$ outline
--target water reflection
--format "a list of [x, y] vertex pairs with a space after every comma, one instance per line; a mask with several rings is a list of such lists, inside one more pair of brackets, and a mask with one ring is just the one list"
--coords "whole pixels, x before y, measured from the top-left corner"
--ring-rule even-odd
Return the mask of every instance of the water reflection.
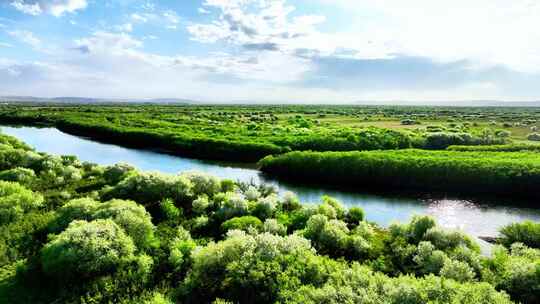
[[494, 235], [494, 228], [506, 225], [515, 222], [520, 222], [526, 220], [533, 220], [540, 221], [540, 215], [538, 210], [526, 208], [519, 208], [500, 205], [480, 203], [467, 200], [461, 200], [443, 199], [429, 201], [427, 205], [426, 213], [435, 217], [442, 226], [453, 229], [467, 230], [468, 231], [472, 230], [475, 236], [489, 236]]
[[443, 198], [436, 199], [421, 197], [417, 195], [375, 194], [368, 194], [350, 190], [334, 189], [324, 186], [301, 185], [273, 179], [264, 176], [251, 165], [222, 162], [205, 161], [179, 157], [150, 151], [133, 149], [97, 142], [63, 133], [54, 128], [2, 127], [4, 133], [15, 136], [41, 151], [53, 154], [68, 154], [78, 156], [81, 160], [106, 165], [122, 162], [130, 163], [143, 170], [156, 170], [169, 173], [190, 170], [200, 170], [224, 178], [243, 181], [267, 182], [277, 186], [280, 192], [289, 191], [296, 192], [303, 203], [318, 203], [322, 195], [330, 195], [340, 200], [347, 206], [360, 206], [366, 211], [367, 219], [385, 226], [395, 221], [406, 222], [415, 214], [429, 214], [436, 218], [443, 227], [460, 229], [473, 236], [494, 236], [502, 225], [527, 219], [540, 221], [540, 210], [504, 206], [504, 201], [497, 204], [488, 204], [490, 202]]

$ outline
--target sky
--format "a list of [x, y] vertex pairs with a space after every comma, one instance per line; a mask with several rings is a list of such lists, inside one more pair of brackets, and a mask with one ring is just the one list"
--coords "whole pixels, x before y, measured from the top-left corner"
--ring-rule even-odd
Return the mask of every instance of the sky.
[[216, 102], [349, 103], [359, 101], [430, 101], [491, 100], [524, 101], [540, 100], [540, 1], [532, 0], [253, 0], [0, 0], [0, 96], [13, 95], [50, 97], [69, 96], [103, 98], [178, 98]]

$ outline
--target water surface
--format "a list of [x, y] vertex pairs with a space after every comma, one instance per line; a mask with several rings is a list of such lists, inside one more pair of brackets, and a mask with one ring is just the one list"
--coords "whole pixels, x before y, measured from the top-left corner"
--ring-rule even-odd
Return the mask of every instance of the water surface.
[[[170, 173], [192, 170], [203, 171], [224, 178], [243, 181], [266, 182], [277, 186], [280, 192], [289, 191], [295, 192], [303, 203], [318, 203], [322, 195], [326, 194], [341, 200], [346, 206], [360, 206], [365, 210], [368, 220], [376, 222], [381, 225], [386, 226], [395, 221], [403, 222], [409, 220], [413, 214], [427, 214], [435, 217], [440, 225], [446, 228], [460, 229], [473, 236], [495, 236], [500, 227], [509, 223], [522, 221], [527, 219], [540, 221], [540, 210], [521, 207], [513, 207], [510, 201], [470, 200], [446, 198], [429, 198], [420, 192], [413, 195], [369, 194], [351, 190], [341, 190], [320, 186], [293, 184], [278, 180], [267, 178], [252, 165], [199, 160], [169, 155], [151, 151], [127, 148], [98, 142], [64, 133], [54, 128], [12, 127], [2, 127], [2, 132], [16, 137], [40, 151], [52, 154], [76, 155], [80, 160], [106, 165], [122, 162], [129, 163], [143, 170], [160, 171]], [[534, 206], [535, 202], [530, 202], [530, 206]]]

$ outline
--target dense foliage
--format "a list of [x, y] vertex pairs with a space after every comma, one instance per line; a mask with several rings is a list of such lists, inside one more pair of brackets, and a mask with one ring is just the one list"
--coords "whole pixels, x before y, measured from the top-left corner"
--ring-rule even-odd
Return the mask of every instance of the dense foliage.
[[98, 140], [131, 146], [163, 150], [170, 153], [208, 159], [256, 162], [265, 156], [295, 151], [345, 151], [413, 148], [443, 149], [451, 145], [483, 145], [502, 144], [515, 140], [526, 140], [531, 128], [536, 128], [538, 117], [537, 112], [518, 109], [466, 108], [381, 107], [353, 106], [204, 106], [182, 105], [173, 106], [145, 105], [65, 105], [0, 105], [0, 123], [52, 126], [69, 133], [91, 137]]
[[472, 146], [458, 146], [460, 145], [452, 146], [448, 146], [447, 150], [455, 151], [470, 152], [479, 152], [483, 151], [488, 152], [523, 152], [527, 151], [536, 152], [540, 152], [540, 145], [524, 144], [512, 144], [510, 145], [494, 145]]
[[361, 207], [346, 209], [338, 200], [324, 196], [319, 204], [301, 205], [294, 193], [276, 194], [271, 187], [237, 183], [194, 172], [171, 175], [140, 171], [126, 164], [104, 167], [79, 161], [73, 157], [59, 157], [38, 153], [12, 138], [0, 134], [1, 176], [0, 187], [0, 303], [323, 303], [538, 303], [540, 299], [540, 249], [534, 248], [539, 240], [533, 223], [516, 224], [503, 229], [503, 237], [491, 256], [481, 256], [477, 243], [460, 232], [441, 229], [431, 217], [416, 216], [408, 223], [392, 225], [386, 229], [366, 221]]
[[501, 152], [467, 152], [413, 150], [348, 152], [293, 152], [278, 156], [270, 156], [260, 161], [261, 171], [271, 174], [306, 181], [322, 182], [337, 185], [351, 185], [357, 188], [408, 189], [447, 191], [494, 194], [498, 193], [508, 195], [538, 197], [537, 186], [540, 182], [540, 154], [530, 152], [513, 153]]

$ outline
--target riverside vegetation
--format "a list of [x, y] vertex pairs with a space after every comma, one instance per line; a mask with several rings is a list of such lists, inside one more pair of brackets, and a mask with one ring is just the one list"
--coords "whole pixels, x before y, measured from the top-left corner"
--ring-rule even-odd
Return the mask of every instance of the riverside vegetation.
[[463, 233], [441, 229], [430, 217], [416, 216], [408, 223], [396, 223], [385, 229], [367, 221], [360, 207], [346, 209], [332, 197], [322, 197], [318, 204], [301, 204], [292, 192], [279, 196], [272, 187], [239, 183], [195, 172], [185, 172], [173, 175], [139, 171], [126, 163], [105, 167], [81, 161], [71, 156], [55, 156], [39, 153], [14, 138], [0, 134], [0, 303], [326, 303], [539, 303], [540, 297], [540, 225], [532, 222], [516, 223], [503, 228], [499, 239], [490, 256], [482, 256], [476, 243]]
[[[492, 152], [487, 148], [475, 149], [478, 147], [455, 147], [450, 151], [432, 151], [411, 149], [391, 151], [335, 152], [292, 152], [277, 156], [268, 156], [260, 162], [262, 172], [293, 179], [315, 181], [329, 184], [353, 186], [357, 189], [393, 189], [443, 191], [449, 191], [453, 193], [500, 194], [516, 197], [516, 196], [537, 198], [540, 194], [537, 190], [540, 183], [540, 153], [527, 151], [523, 152]], [[494, 150], [507, 149], [494, 145]]]
[[443, 149], [451, 145], [483, 145], [515, 143], [533, 143], [540, 118], [540, 113], [535, 109], [509, 108], [459, 108], [338, 106], [280, 106], [276, 105], [256, 106], [237, 105], [233, 106], [199, 106], [193, 105], [171, 106], [147, 105], [49, 105], [0, 105], [0, 123], [27, 124], [57, 127], [63, 131], [114, 143], [163, 150], [176, 154], [210, 159], [255, 162], [266, 156], [295, 151], [338, 151], [381, 150], [410, 148]]

